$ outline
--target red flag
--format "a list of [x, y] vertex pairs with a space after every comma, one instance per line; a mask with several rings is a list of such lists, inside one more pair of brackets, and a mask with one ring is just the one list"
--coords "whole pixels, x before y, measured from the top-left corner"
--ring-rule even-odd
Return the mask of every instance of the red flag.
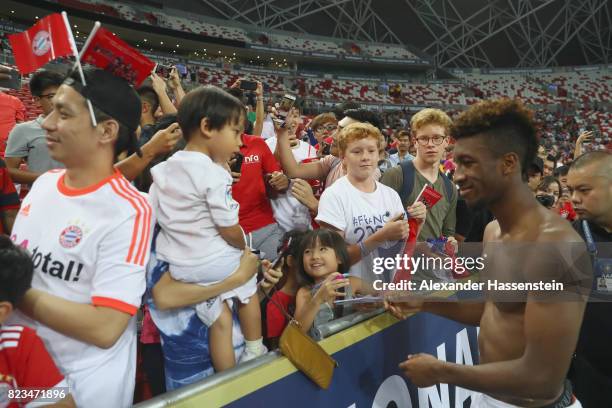
[[414, 202], [422, 201], [428, 210], [432, 208], [443, 196], [430, 186], [426, 184], [421, 191]]
[[[409, 230], [409, 236], [407, 237], [403, 253], [399, 254], [402, 259], [408, 259], [413, 256], [415, 250], [418, 232], [420, 231], [420, 225], [417, 219], [413, 218], [408, 218]], [[410, 264], [408, 262], [405, 266], [403, 261], [397, 268], [393, 277], [393, 283], [397, 283], [403, 281], [410, 281], [412, 277], [413, 272]]]
[[91, 42], [85, 51], [82, 56], [82, 61], [96, 66], [100, 68], [111, 72], [115, 75], [124, 78], [137, 87], [148, 77], [155, 66], [153, 62], [126, 43], [113, 33], [101, 27], [95, 34]]
[[44, 65], [51, 60], [73, 54], [72, 49], [70, 45], [69, 34], [61, 14], [55, 13], [41, 19], [36, 24], [26, 31], [8, 36], [9, 41], [12, 48], [16, 64], [19, 70], [23, 74], [27, 74]]

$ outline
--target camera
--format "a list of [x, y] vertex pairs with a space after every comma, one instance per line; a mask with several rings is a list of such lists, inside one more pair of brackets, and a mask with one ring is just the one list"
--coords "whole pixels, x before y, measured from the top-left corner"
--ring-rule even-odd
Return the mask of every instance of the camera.
[[272, 119], [277, 124], [282, 127], [284, 127], [286, 119], [295, 103], [297, 98], [296, 96], [289, 94], [285, 94], [276, 108], [276, 117]]
[[254, 81], [242, 80], [240, 82], [240, 89], [248, 91], [255, 91], [257, 88], [257, 82]]

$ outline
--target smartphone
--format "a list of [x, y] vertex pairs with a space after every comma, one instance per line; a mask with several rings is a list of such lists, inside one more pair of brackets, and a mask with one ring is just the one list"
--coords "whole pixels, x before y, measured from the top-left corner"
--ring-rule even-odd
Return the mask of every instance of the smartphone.
[[257, 82], [254, 81], [242, 80], [240, 82], [240, 89], [245, 90], [251, 91], [255, 91], [257, 88]]
[[235, 173], [239, 173], [241, 172], [241, 168], [244, 158], [243, 154], [237, 153], [235, 156], [235, 160], [233, 164], [230, 166], [230, 170]]
[[297, 97], [293, 95], [289, 94], [285, 94], [281, 100], [276, 110], [276, 118], [273, 120], [282, 127], [283, 127], [290, 112], [296, 101]]
[[282, 260], [285, 256], [288, 251], [293, 239], [291, 236], [287, 241], [283, 243], [283, 245], [278, 254], [277, 258], [273, 261], [271, 265], [271, 269], [276, 269], [280, 264]]
[[11, 69], [8, 73], [9, 77], [8, 79], [4, 79], [0, 80], [0, 88], [11, 89], [21, 89], [21, 78], [18, 70]]
[[160, 76], [167, 78], [169, 75], [173, 67], [171, 66], [164, 65], [160, 64], [156, 64], [155, 71], [155, 73], [159, 75]]
[[280, 253], [277, 257], [272, 263], [270, 269], [275, 269], [279, 267], [284, 255], [284, 253]]

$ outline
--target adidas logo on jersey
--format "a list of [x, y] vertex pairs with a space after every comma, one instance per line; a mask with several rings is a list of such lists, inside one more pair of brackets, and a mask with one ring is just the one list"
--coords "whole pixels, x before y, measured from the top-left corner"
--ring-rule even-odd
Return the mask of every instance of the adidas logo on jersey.
[[68, 281], [78, 281], [83, 268], [85, 264], [75, 262], [72, 259], [67, 265], [58, 260], [54, 260], [51, 252], [44, 254], [40, 252], [38, 247], [33, 249], [32, 260], [34, 268], [39, 268], [44, 273], [54, 277]]

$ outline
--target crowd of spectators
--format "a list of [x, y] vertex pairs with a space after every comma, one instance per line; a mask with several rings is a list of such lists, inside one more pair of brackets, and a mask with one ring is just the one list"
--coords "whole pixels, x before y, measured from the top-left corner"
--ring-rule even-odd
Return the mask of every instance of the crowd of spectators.
[[[105, 71], [87, 69], [87, 96], [95, 107], [89, 113], [78, 78], [43, 68], [32, 75], [22, 99], [30, 97], [28, 110], [20, 99], [0, 92], [3, 126], [0, 140], [7, 140], [2, 163], [1, 215], [3, 232], [32, 254], [31, 260], [9, 242], [0, 241], [0, 255], [11, 250], [24, 267], [19, 279], [6, 273], [0, 256], [1, 289], [9, 278], [22, 280], [7, 297], [13, 315], [0, 314], [3, 330], [35, 336], [23, 327], [36, 327], [41, 358], [31, 363], [52, 367], [24, 386], [54, 387], [69, 382], [72, 390], [63, 403], [84, 406], [128, 406], [132, 401], [136, 378], [136, 346], [143, 359], [137, 370], [142, 371], [151, 396], [176, 389], [260, 356], [275, 347], [286, 322], [278, 304], [302, 322], [302, 330], [316, 338], [317, 327], [354, 310], [336, 306], [334, 300], [372, 294], [374, 258], [402, 253], [409, 243], [441, 239], [455, 247], [465, 240], [481, 241], [492, 214], [467, 208], [452, 179], [458, 167], [453, 154], [452, 124], [459, 111], [434, 108], [378, 114], [347, 98], [319, 115], [305, 115], [297, 104], [286, 110], [272, 95], [286, 90], [284, 83], [271, 76], [249, 76], [257, 82], [255, 91], [244, 86], [245, 78], [204, 68], [183, 78], [174, 67], [165, 78], [154, 73], [137, 90]], [[607, 223], [602, 205], [590, 207], [572, 178], [571, 165], [580, 155], [593, 150], [610, 150], [610, 118], [605, 109], [565, 103], [535, 112], [540, 151], [524, 174], [538, 202], [571, 222], [581, 217], [599, 223]], [[340, 85], [307, 80], [307, 91], [341, 93]], [[441, 196], [436, 206], [428, 207], [418, 197], [427, 186]], [[444, 92], [447, 105], [454, 91], [439, 84], [431, 89], [434, 98]], [[486, 84], [487, 93], [476, 98], [496, 98], [507, 91]], [[206, 84], [186, 92], [184, 83]], [[12, 182], [24, 186], [21, 201]], [[391, 269], [380, 272], [388, 280], [395, 271]], [[424, 100], [434, 101], [423, 86]]]

